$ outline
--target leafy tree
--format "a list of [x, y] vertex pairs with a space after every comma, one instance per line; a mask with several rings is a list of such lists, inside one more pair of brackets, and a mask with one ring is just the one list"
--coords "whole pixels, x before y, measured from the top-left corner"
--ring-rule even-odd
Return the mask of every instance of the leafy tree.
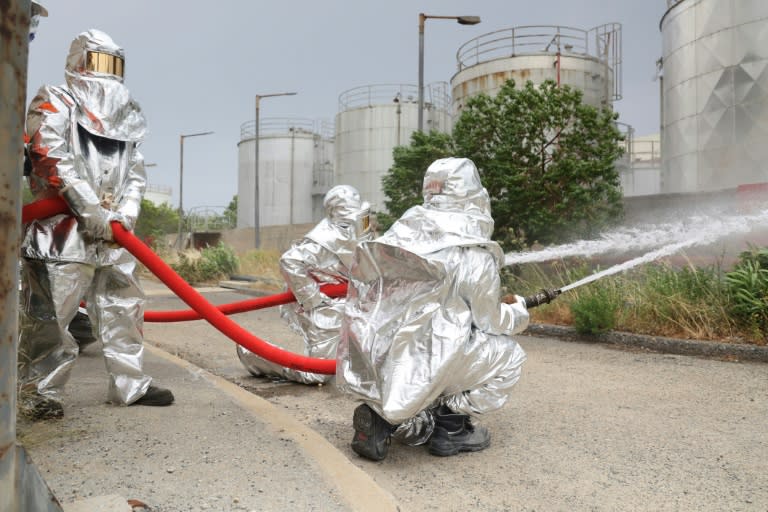
[[386, 230], [403, 213], [412, 206], [422, 204], [422, 185], [425, 170], [434, 160], [454, 155], [454, 144], [450, 135], [434, 131], [427, 133], [417, 131], [412, 134], [410, 146], [396, 146], [393, 151], [393, 165], [388, 172], [382, 179], [383, 190], [388, 200], [384, 201], [388, 212], [377, 212], [377, 220], [380, 230]]
[[232, 199], [225, 210], [224, 209], [223, 215], [230, 228], [236, 227], [237, 223], [238, 197], [237, 195], [234, 195]]
[[471, 158], [481, 171], [481, 178], [490, 195], [496, 226], [494, 237], [508, 250], [538, 242], [551, 243], [592, 235], [622, 215], [620, 180], [614, 163], [624, 151], [619, 143], [623, 137], [615, 125], [618, 115], [609, 109], [599, 109], [582, 103], [582, 91], [548, 81], [536, 86], [530, 81], [520, 90], [512, 79], [504, 84], [495, 98], [484, 94], [470, 98], [453, 131], [457, 154]]
[[176, 232], [178, 228], [178, 212], [166, 203], [164, 203], [158, 206], [146, 199], [142, 199], [141, 204], [141, 210], [135, 228], [135, 235], [152, 246], [155, 239], [160, 238], [166, 234]]

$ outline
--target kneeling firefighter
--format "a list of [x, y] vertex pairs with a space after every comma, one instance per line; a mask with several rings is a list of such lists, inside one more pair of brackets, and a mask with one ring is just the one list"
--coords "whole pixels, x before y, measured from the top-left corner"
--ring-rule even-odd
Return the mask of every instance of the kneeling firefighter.
[[471, 419], [502, 407], [520, 376], [526, 353], [510, 335], [523, 331], [530, 321], [524, 298], [514, 295], [502, 301], [499, 271], [504, 256], [500, 246], [490, 239], [494, 226], [488, 193], [481, 184], [475, 164], [467, 158], [443, 158], [429, 165], [423, 180], [423, 204], [407, 210], [381, 238], [361, 243], [356, 250], [337, 360], [337, 387], [363, 403], [354, 410], [352, 449], [363, 457], [377, 461], [386, 458], [392, 437], [408, 445], [426, 444], [432, 455], [449, 456], [460, 452], [483, 450], [491, 444], [488, 429], [475, 425]]
[[[362, 200], [358, 191], [350, 185], [338, 185], [329, 190], [324, 197], [325, 217], [301, 239], [295, 242], [280, 258], [280, 269], [288, 289], [296, 296], [297, 303], [281, 307], [281, 314], [295, 332], [302, 336], [304, 343], [304, 354], [313, 358], [335, 359], [345, 302], [345, 298], [330, 298], [319, 289], [321, 285], [343, 283], [347, 281], [353, 253], [358, 242], [371, 239], [370, 205]], [[238, 345], [237, 352], [242, 363], [252, 375], [289, 380], [307, 384], [326, 383], [332, 376], [289, 369], [268, 361]]]

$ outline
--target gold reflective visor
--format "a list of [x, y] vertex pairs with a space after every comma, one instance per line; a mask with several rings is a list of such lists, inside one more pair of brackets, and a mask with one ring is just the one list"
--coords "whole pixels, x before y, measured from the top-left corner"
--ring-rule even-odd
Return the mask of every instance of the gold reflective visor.
[[363, 231], [367, 231], [369, 229], [370, 225], [370, 216], [367, 214], [363, 217], [362, 222], [363, 226]]
[[122, 78], [124, 70], [124, 60], [120, 57], [105, 53], [88, 51], [86, 55], [86, 71], [114, 75]]

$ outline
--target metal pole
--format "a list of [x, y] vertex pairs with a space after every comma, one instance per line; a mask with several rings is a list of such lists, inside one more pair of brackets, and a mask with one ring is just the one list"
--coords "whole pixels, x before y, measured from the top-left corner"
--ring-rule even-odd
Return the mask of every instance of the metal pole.
[[183, 249], [182, 244], [182, 230], [184, 214], [183, 207], [183, 154], [184, 140], [185, 138], [208, 135], [215, 132], [212, 131], [180, 135], [180, 157], [179, 188], [178, 236], [177, 239], [177, 250], [180, 251]]
[[255, 148], [254, 153], [254, 218], [255, 246], [256, 250], [260, 248], [260, 211], [259, 188], [259, 125], [260, 99], [268, 97], [297, 95], [297, 92], [285, 92], [278, 93], [255, 95], [255, 115], [254, 138], [254, 144]]
[[295, 149], [295, 127], [290, 128], [291, 134], [291, 146], [290, 169], [290, 195], [289, 218], [289, 223], [293, 228], [294, 220], [294, 181]]
[[178, 220], [177, 250], [181, 252], [182, 248], [183, 213], [183, 155], [184, 136], [180, 135], [180, 156], [179, 179], [179, 197]]
[[255, 111], [254, 144], [255, 148], [254, 169], [254, 220], [255, 242], [255, 248], [260, 249], [260, 217], [259, 213], [260, 208], [259, 189], [259, 134], [259, 109], [261, 96], [256, 95], [255, 100]]
[[[0, 118], [0, 221], [0, 237], [5, 255], [0, 261], [2, 265], [2, 275], [13, 277], [0, 280], [0, 285], [4, 299], [2, 314], [0, 318], [0, 510], [17, 510], [19, 490], [14, 484], [17, 465], [15, 445], [16, 435], [16, 398], [18, 325], [18, 242], [20, 238], [20, 207], [21, 153], [23, 145], [24, 117], [28, 44], [27, 37], [30, 2], [11, 0], [10, 4], [0, 4], [0, 11], [2, 15], [0, 38], [0, 67], [14, 71], [0, 73], [0, 110], [4, 113]], [[11, 24], [10, 19], [26, 20], [26, 23]]]
[[426, 16], [424, 13], [419, 13], [419, 44], [418, 67], [418, 126], [417, 124], [418, 131], [423, 131], [423, 113], [424, 93], [423, 89], [424, 83], [424, 32]]
[[18, 270], [19, 246], [20, 241], [22, 161], [27, 78], [27, 62], [29, 45], [31, 4], [29, 0], [12, 0], [0, 3], [0, 74], [0, 188], [0, 244], [3, 254], [0, 258], [0, 293], [2, 297], [2, 310], [0, 314], [0, 510], [25, 510], [61, 512], [61, 506], [51, 492], [21, 445], [16, 442], [18, 355], [19, 274]]
[[427, 18], [438, 19], [450, 19], [455, 20], [462, 25], [474, 25], [480, 23], [480, 17], [476, 16], [453, 16], [427, 15], [424, 13], [419, 13], [419, 60], [418, 93], [418, 131], [423, 131], [424, 88], [424, 32], [425, 22]]

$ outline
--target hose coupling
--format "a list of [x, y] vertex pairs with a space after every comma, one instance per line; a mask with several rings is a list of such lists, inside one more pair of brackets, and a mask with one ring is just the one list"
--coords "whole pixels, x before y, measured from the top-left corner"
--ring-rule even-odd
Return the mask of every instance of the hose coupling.
[[533, 295], [524, 297], [525, 305], [527, 309], [533, 308], [538, 306], [542, 304], [548, 304], [558, 296], [562, 293], [560, 289], [543, 289]]

